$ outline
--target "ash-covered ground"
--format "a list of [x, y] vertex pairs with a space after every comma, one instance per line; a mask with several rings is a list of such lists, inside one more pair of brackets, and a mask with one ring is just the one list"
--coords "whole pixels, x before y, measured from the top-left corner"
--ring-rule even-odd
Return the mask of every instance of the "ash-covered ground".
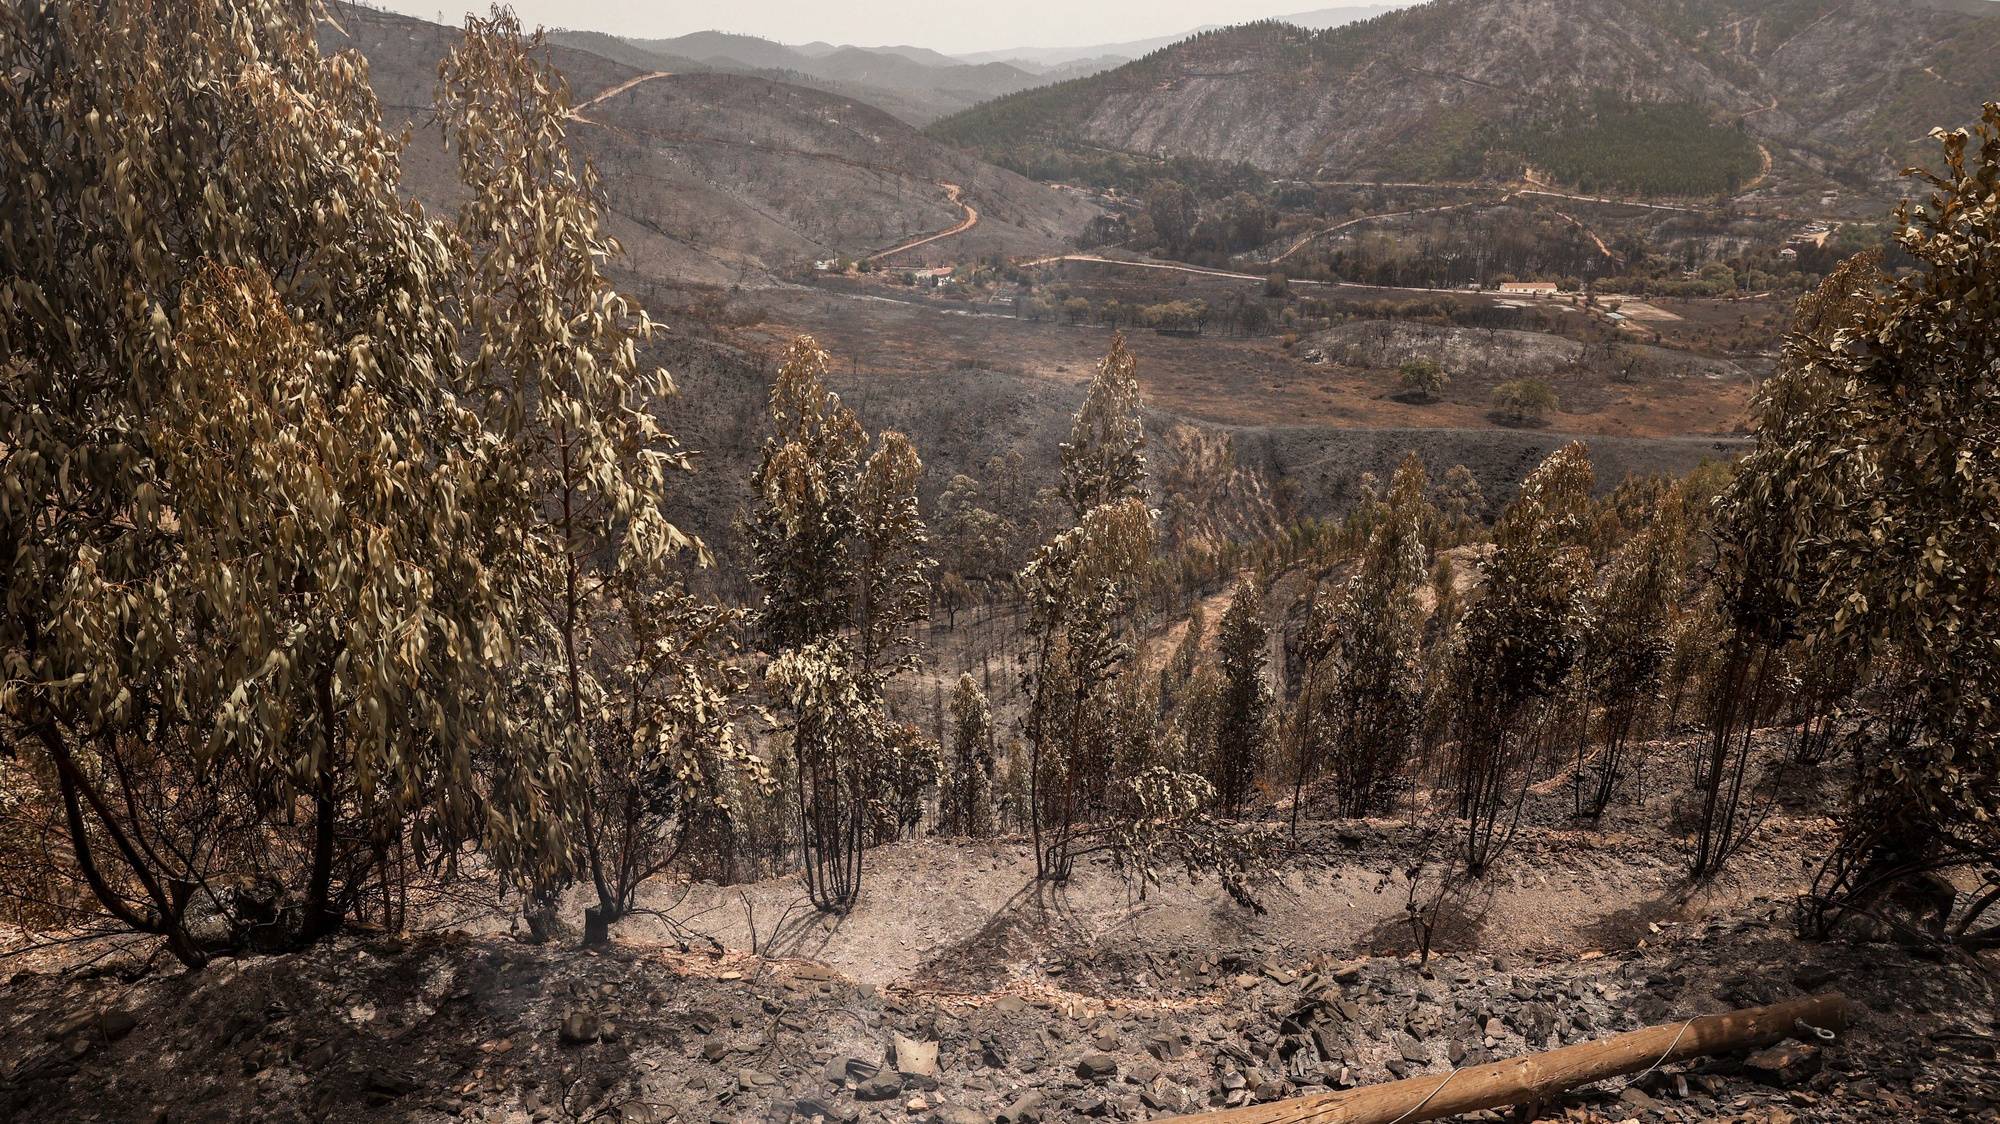
[[1147, 1120], [1425, 1074], [1739, 1007], [1838, 990], [1854, 1000], [1854, 1027], [1841, 1041], [1662, 1067], [1521, 1110], [1520, 1119], [1743, 1121], [2000, 1120], [2000, 1039], [1991, 967], [1899, 943], [1803, 942], [1792, 935], [1792, 898], [1824, 851], [1831, 828], [1810, 809], [1780, 810], [1723, 885], [1688, 893], [1664, 809], [1623, 805], [1618, 830], [1571, 826], [1545, 792], [1507, 862], [1439, 924], [1436, 955], [1421, 966], [1407, 919], [1407, 872], [1435, 841], [1424, 823], [1393, 820], [1309, 824], [1287, 876], [1264, 892], [1265, 915], [1246, 912], [1212, 884], [1171, 881], [1140, 896], [1108, 866], [1091, 867], [1062, 889], [1035, 884], [1024, 842], [917, 840], [871, 851], [862, 902], [844, 919], [809, 914], [789, 878], [740, 887], [658, 887], [651, 903], [665, 915], [626, 921], [607, 951], [520, 943], [497, 913], [417, 936], [354, 932], [302, 954], [219, 963], [197, 974], [148, 963], [144, 946], [88, 944], [13, 958], [0, 993], [0, 1119], [28, 1121], [914, 1121]]

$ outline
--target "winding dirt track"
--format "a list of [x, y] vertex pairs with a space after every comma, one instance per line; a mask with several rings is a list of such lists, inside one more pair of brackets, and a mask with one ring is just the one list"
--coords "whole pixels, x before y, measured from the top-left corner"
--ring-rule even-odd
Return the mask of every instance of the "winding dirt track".
[[595, 95], [572, 109], [569, 116], [573, 119], [589, 122], [584, 114], [589, 110], [648, 81], [671, 76], [671, 72], [653, 72], [640, 75], [611, 87]]
[[[1268, 264], [1276, 265], [1283, 262], [1319, 239], [1365, 223], [1381, 220], [1445, 212], [1477, 206], [1496, 205], [1493, 201], [1477, 201], [1388, 213], [1359, 216], [1314, 231], [1302, 237], [1282, 253], [1270, 259]], [[1510, 194], [1497, 202], [1504, 203], [1514, 197]]]
[[866, 260], [873, 262], [966, 232], [976, 226], [980, 219], [977, 209], [963, 199], [961, 187], [956, 184], [940, 181], [938, 186], [942, 188], [951, 202], [963, 210], [964, 216], [958, 224], [946, 230], [923, 236], [869, 256]]
[[[1263, 282], [1266, 276], [1162, 262], [1138, 261], [1080, 254], [1065, 254], [1045, 257], [1018, 263], [1020, 268], [1030, 268], [1062, 262], [1078, 262], [1171, 272], [1238, 280]], [[1290, 282], [1296, 285], [1324, 285], [1328, 283], [1301, 279]]]

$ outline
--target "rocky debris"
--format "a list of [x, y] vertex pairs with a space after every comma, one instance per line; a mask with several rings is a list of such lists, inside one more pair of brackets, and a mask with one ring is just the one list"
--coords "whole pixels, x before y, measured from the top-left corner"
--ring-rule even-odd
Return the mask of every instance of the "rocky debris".
[[582, 1010], [574, 1010], [564, 1015], [558, 1028], [558, 1035], [561, 1042], [568, 1045], [578, 1045], [592, 1043], [598, 1041], [602, 1032], [601, 1022], [596, 1014]]
[[1084, 1055], [1076, 1064], [1076, 1073], [1079, 1078], [1092, 1081], [1107, 1081], [1117, 1076], [1119, 1069], [1118, 1060], [1107, 1053], [1098, 1052]]
[[[455, 937], [410, 941], [396, 949], [347, 940], [294, 957], [148, 980], [129, 992], [30, 976], [0, 989], [0, 1022], [26, 1047], [0, 1056], [0, 1119], [74, 1119], [82, 1101], [154, 1106], [170, 1120], [221, 1117], [361, 1124], [383, 1114], [506, 1124], [582, 1116], [618, 1121], [969, 1121], [1141, 1120], [1258, 1103], [1470, 1065], [1716, 1010], [1759, 968], [1782, 999], [1827, 980], [1794, 967], [1798, 943], [1756, 917], [1665, 932], [1654, 946], [1583, 958], [1443, 954], [1424, 967], [1398, 957], [1284, 961], [1268, 951], [1158, 948], [1075, 957], [1062, 989], [1040, 984], [981, 1000], [862, 985], [804, 967], [663, 960], [657, 951], [618, 948], [596, 955]], [[1862, 1026], [1842, 1042], [1662, 1067], [1631, 1085], [1580, 1093], [1549, 1107], [1576, 1120], [1770, 1120], [1785, 1112], [1800, 1121], [1979, 1119], [1995, 1110], [1988, 1049], [1995, 1015], [1966, 1007], [1964, 981], [1896, 950], [1822, 945], [1813, 956], [1855, 993]], [[205, 1079], [134, 1058], [213, 1058]], [[132, 1016], [112, 1049], [111, 1010]]]
[[1026, 1124], [1042, 1120], [1046, 1098], [1038, 1091], [1031, 1090], [1018, 1096], [1002, 1111], [994, 1118], [1001, 1124]]
[[1745, 1070], [1760, 1081], [1781, 1088], [1792, 1088], [1820, 1072], [1823, 1060], [1818, 1046], [1794, 1042], [1785, 1042], [1754, 1053], [1744, 1063]]
[[895, 1099], [904, 1092], [904, 1082], [901, 1074], [885, 1072], [861, 1082], [855, 1086], [854, 1094], [857, 1099], [868, 1101], [879, 1101]]

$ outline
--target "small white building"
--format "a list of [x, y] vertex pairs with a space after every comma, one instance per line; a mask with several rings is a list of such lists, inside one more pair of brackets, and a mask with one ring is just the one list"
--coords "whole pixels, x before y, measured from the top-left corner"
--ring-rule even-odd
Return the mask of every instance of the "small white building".
[[1504, 294], [1530, 296], [1539, 298], [1556, 296], [1559, 292], [1559, 286], [1554, 282], [1539, 281], [1535, 282], [1503, 282], [1498, 289]]

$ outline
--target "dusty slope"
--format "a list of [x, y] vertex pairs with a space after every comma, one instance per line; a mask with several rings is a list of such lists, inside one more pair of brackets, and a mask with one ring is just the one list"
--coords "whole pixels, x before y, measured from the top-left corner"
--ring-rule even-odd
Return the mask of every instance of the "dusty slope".
[[[693, 64], [672, 69], [744, 73], [824, 89], [890, 110], [903, 120], [918, 126], [988, 99], [1043, 84], [1048, 79], [1003, 60], [965, 61], [923, 49], [820, 44], [789, 46], [758, 37], [709, 31], [667, 39], [619, 40], [620, 45], [599, 52], [629, 58], [647, 54], [683, 58]], [[581, 45], [596, 32], [558, 32], [557, 40]]]
[[[1490, 902], [1457, 919], [1428, 969], [1403, 956], [1411, 935], [1399, 917], [1414, 827], [1398, 823], [1309, 823], [1303, 859], [1260, 919], [1211, 888], [1174, 886], [1138, 900], [1101, 870], [1054, 894], [1025, 877], [1016, 843], [908, 843], [875, 852], [858, 909], [838, 923], [772, 908], [798, 892], [789, 878], [726, 891], [699, 889], [674, 910], [687, 926], [670, 934], [645, 917], [621, 925], [616, 947], [600, 953], [520, 945], [496, 933], [358, 934], [293, 957], [220, 964], [200, 975], [140, 971], [136, 957], [101, 947], [72, 957], [79, 970], [59, 976], [46, 958], [0, 985], [0, 1118], [69, 1121], [661, 1121], [1150, 1119], [1468, 1065], [1704, 1013], [1839, 988], [1858, 1001], [1854, 1033], [1775, 1088], [1736, 1057], [1663, 1069], [1629, 1090], [1616, 1081], [1545, 1105], [1532, 1119], [1793, 1122], [1994, 1119], [1995, 1011], [1991, 979], [1887, 945], [1802, 944], [1788, 935], [1784, 903], [1822, 838], [1808, 808], [1774, 823], [1735, 886], [1687, 899], [1675, 884], [1656, 799], [1645, 814], [1624, 806], [1605, 836], [1544, 826], [1513, 857]], [[938, 1047], [936, 1070], [895, 1046], [897, 1036]], [[760, 921], [753, 955], [742, 902]]]
[[[1777, 0], [1436, 0], [1417, 7], [1321, 34], [1271, 23], [1201, 35], [1107, 74], [1004, 98], [938, 123], [936, 134], [999, 152], [1051, 133], [1089, 144], [1143, 153], [1245, 161], [1274, 173], [1357, 180], [1399, 171], [1404, 179], [1443, 174], [1442, 152], [1464, 149], [1453, 175], [1518, 174], [1521, 164], [1502, 136], [1511, 128], [1543, 129], [1551, 107], [1598, 91], [1642, 103], [1695, 102], [1718, 128], [1742, 127], [1768, 142], [1798, 173], [1886, 186], [1911, 145], [1937, 123], [1968, 120], [2000, 82], [2000, 13], [1977, 15], [1909, 1]], [[1491, 149], [1490, 167], [1479, 167], [1481, 149]]]
[[[944, 184], [956, 184], [979, 212], [979, 224], [939, 248], [958, 260], [993, 253], [1020, 254], [1067, 243], [1097, 212], [1087, 204], [938, 144], [871, 106], [794, 86], [736, 74], [673, 75], [643, 83], [592, 108], [588, 118], [599, 127], [581, 130], [605, 178], [614, 213], [649, 232], [701, 247], [716, 257], [773, 267], [885, 249], [916, 235], [951, 228], [964, 218]], [[653, 240], [628, 241], [630, 270], [684, 277]]]
[[[1062, 247], [1095, 213], [1094, 208], [929, 140], [883, 111], [831, 94], [735, 74], [670, 74], [638, 82], [651, 72], [558, 44], [549, 50], [580, 105], [623, 86], [622, 91], [582, 111], [570, 134], [601, 173], [613, 232], [629, 250], [620, 266], [631, 274], [683, 283], [760, 281], [826, 257], [859, 257], [919, 234], [948, 229], [964, 217], [941, 184], [957, 183], [982, 214], [979, 226], [947, 241], [953, 254], [1036, 252]], [[415, 135], [403, 161], [409, 190], [432, 207], [449, 208], [458, 196], [454, 159], [445, 149], [430, 110], [437, 63], [455, 40], [456, 29], [344, 4], [321, 38], [327, 49], [355, 48], [365, 55], [387, 119], [409, 123]]]

